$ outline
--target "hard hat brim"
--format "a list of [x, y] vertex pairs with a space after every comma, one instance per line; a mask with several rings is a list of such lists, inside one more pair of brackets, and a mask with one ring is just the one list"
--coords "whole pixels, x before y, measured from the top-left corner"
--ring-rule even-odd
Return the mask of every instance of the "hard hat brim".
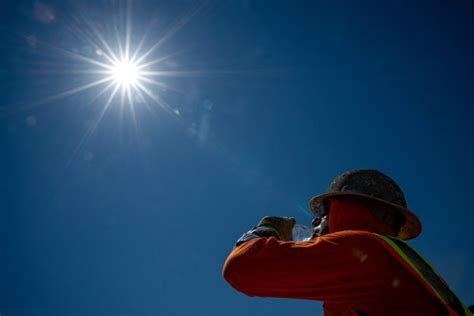
[[397, 210], [401, 212], [405, 217], [405, 221], [400, 228], [400, 230], [397, 237], [401, 239], [406, 240], [412, 239], [416, 237], [420, 234], [422, 230], [422, 226], [421, 222], [417, 216], [409, 209], [399, 205], [389, 202], [385, 200], [363, 194], [347, 191], [343, 192], [330, 192], [318, 195], [310, 199], [309, 205], [312, 212], [314, 212], [319, 204], [324, 200], [331, 197], [338, 196], [355, 196], [363, 198], [377, 201], [392, 207]]

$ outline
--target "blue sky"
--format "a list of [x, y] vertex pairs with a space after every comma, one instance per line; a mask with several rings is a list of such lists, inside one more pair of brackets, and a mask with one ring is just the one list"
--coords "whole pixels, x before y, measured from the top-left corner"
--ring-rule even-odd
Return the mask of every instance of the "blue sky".
[[425, 230], [412, 244], [434, 265], [465, 303], [474, 304], [473, 261], [471, 187], [472, 170], [473, 58], [474, 8], [471, 1], [442, 2], [384, 1], [341, 2], [323, 1], [291, 1], [134, 2], [131, 9], [133, 48], [145, 33], [144, 49], [165, 38], [149, 58], [167, 57], [152, 67], [174, 75], [155, 78], [166, 87], [150, 86], [151, 92], [164, 100], [173, 114], [149, 99], [136, 97], [134, 105], [121, 108], [119, 98], [112, 100], [101, 120], [97, 121], [111, 91], [97, 97], [99, 86], [62, 97], [51, 97], [96, 80], [98, 75], [84, 72], [96, 67], [76, 57], [101, 58], [81, 31], [95, 29], [116, 49], [116, 33], [123, 36], [126, 3], [113, 1], [80, 3], [57, 1], [3, 1], [0, 5], [1, 19], [0, 84], [2, 95], [0, 102], [0, 235], [0, 314], [5, 315], [267, 315], [322, 315], [319, 302], [245, 297], [231, 288], [221, 277], [222, 264], [237, 238], [266, 215], [294, 216], [305, 225], [312, 221], [306, 206], [310, 197], [322, 192], [337, 174], [355, 168], [377, 168], [393, 177], [403, 187], [410, 207], [419, 215]]

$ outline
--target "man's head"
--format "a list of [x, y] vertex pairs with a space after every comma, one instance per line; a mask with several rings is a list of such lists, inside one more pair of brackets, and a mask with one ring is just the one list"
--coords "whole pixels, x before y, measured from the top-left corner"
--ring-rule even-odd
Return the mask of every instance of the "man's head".
[[[402, 239], [410, 239], [416, 237], [421, 231], [421, 224], [415, 214], [408, 210], [403, 192], [396, 182], [386, 175], [376, 170], [366, 169], [359, 169], [347, 172], [340, 175], [332, 182], [327, 191], [323, 194], [312, 198], [310, 202], [310, 207], [315, 215], [313, 223], [315, 226], [315, 235], [322, 235], [330, 231], [330, 218], [337, 215], [333, 213], [331, 217], [330, 212], [335, 206], [330, 204], [343, 205], [347, 208], [352, 209], [367, 210], [367, 212], [360, 211], [360, 217], [358, 220], [362, 219], [362, 213], [368, 216], [370, 211], [371, 216], [364, 218], [370, 221], [376, 220], [390, 228], [394, 235]], [[350, 220], [358, 219], [354, 217]]]

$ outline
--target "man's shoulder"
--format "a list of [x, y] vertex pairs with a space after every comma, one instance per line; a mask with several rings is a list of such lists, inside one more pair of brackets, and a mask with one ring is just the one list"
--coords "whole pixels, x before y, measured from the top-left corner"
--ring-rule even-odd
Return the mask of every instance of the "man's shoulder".
[[317, 242], [325, 244], [331, 243], [338, 248], [365, 249], [370, 252], [384, 256], [391, 256], [381, 241], [379, 236], [373, 232], [358, 230], [345, 230], [341, 231], [327, 234], [317, 238]]
[[336, 240], [355, 239], [369, 239], [374, 240], [372, 239], [377, 238], [377, 234], [376, 234], [372, 232], [360, 230], [346, 230], [337, 232], [331, 233], [329, 233], [318, 238], [321, 238], [331, 240]]

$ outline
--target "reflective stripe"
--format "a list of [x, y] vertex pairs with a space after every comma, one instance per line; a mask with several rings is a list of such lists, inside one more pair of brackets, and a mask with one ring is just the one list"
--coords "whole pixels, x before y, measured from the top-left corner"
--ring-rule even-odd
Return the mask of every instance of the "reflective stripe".
[[405, 242], [397, 238], [374, 234], [382, 240], [383, 240], [386, 247], [388, 246], [398, 254], [404, 261], [417, 275], [424, 284], [427, 287], [440, 299], [450, 312], [450, 315], [469, 316], [473, 315], [463, 303], [459, 300], [439, 274], [434, 269], [427, 261]]

